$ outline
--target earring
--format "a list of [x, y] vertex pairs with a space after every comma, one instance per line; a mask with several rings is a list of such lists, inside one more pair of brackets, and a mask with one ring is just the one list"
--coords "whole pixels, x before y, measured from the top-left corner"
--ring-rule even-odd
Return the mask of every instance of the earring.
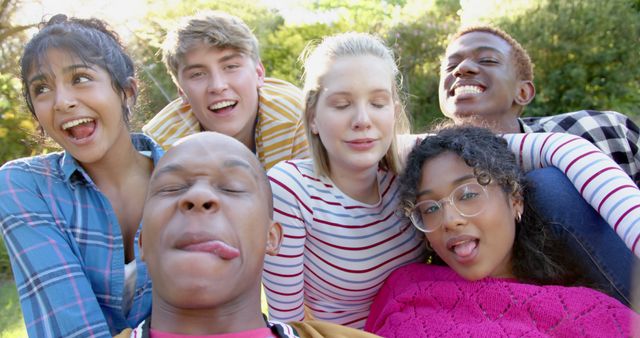
[[522, 213], [520, 212], [519, 211], [516, 215], [516, 219], [515, 217], [517, 223], [519, 223], [521, 221], [522, 217]]

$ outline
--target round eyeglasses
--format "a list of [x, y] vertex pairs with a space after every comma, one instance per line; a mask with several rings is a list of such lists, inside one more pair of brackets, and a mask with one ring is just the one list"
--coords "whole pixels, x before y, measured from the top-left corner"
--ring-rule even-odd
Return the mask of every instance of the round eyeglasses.
[[461, 215], [465, 217], [472, 217], [481, 213], [485, 208], [488, 197], [488, 193], [485, 186], [475, 183], [465, 183], [455, 188], [449, 196], [438, 201], [432, 200], [424, 200], [417, 203], [411, 211], [410, 218], [415, 227], [424, 232], [432, 232], [436, 230], [443, 224], [444, 214], [444, 204], [448, 202]]

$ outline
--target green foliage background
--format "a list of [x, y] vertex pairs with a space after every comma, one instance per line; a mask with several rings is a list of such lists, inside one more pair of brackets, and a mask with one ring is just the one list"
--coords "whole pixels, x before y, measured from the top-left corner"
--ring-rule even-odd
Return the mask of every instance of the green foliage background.
[[[412, 118], [414, 131], [420, 131], [440, 117], [437, 94], [439, 63], [449, 36], [463, 24], [492, 23], [512, 34], [529, 52], [535, 64], [536, 99], [525, 111], [525, 115], [550, 115], [582, 109], [616, 110], [638, 121], [640, 114], [640, 0], [532, 0], [528, 1], [508, 0], [388, 0], [384, 1], [364, 0], [317, 0], [308, 2], [307, 9], [332, 20], [301, 24], [288, 24], [280, 13], [253, 0], [169, 0], [149, 1], [147, 14], [140, 29], [133, 31], [128, 46], [138, 65], [142, 91], [138, 106], [132, 119], [134, 131], [177, 95], [176, 89], [160, 59], [159, 49], [167, 29], [180, 17], [194, 13], [198, 9], [218, 9], [232, 13], [242, 18], [252, 27], [260, 42], [262, 60], [269, 76], [282, 78], [300, 86], [301, 66], [298, 57], [308, 43], [327, 35], [351, 30], [371, 32], [380, 35], [396, 53], [402, 73], [406, 104]], [[23, 4], [20, 0], [0, 1], [0, 164], [15, 158], [43, 153], [54, 149], [37, 141], [37, 125], [24, 106], [17, 72], [20, 53], [34, 23], [23, 25], [13, 24], [15, 13]], [[11, 276], [4, 245], [0, 244], [0, 279]]]

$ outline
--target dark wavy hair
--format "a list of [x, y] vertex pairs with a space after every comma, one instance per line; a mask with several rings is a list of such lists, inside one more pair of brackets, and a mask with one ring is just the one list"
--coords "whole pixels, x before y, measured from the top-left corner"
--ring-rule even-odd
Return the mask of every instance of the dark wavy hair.
[[56, 14], [48, 22], [40, 24], [40, 30], [26, 45], [20, 63], [21, 70], [22, 90], [28, 108], [34, 117], [36, 117], [29, 89], [29, 74], [35, 69], [47, 67], [46, 60], [47, 52], [51, 49], [59, 49], [68, 52], [82, 60], [86, 64], [95, 65], [107, 71], [111, 79], [114, 90], [122, 95], [122, 112], [125, 123], [129, 126], [129, 118], [130, 112], [126, 102], [126, 89], [132, 90], [134, 104], [137, 97], [137, 93], [132, 85], [131, 80], [135, 75], [134, 63], [126, 51], [118, 36], [104, 21], [97, 19], [89, 19], [69, 18], [63, 14]]
[[[479, 184], [484, 185], [494, 182], [498, 184], [507, 196], [511, 195], [523, 199], [524, 210], [520, 221], [516, 221], [516, 232], [513, 248], [512, 271], [519, 281], [535, 284], [549, 284], [572, 285], [577, 282], [579, 272], [564, 258], [561, 241], [553, 234], [548, 224], [545, 224], [534, 208], [527, 202], [532, 192], [521, 168], [517, 164], [515, 156], [508, 147], [506, 140], [493, 134], [490, 130], [477, 127], [443, 125], [434, 130], [435, 134], [428, 136], [410, 152], [405, 169], [399, 179], [400, 189], [400, 209], [406, 216], [415, 205], [424, 163], [445, 152], [455, 153], [473, 170]], [[431, 254], [436, 264], [445, 264], [432, 250]]]

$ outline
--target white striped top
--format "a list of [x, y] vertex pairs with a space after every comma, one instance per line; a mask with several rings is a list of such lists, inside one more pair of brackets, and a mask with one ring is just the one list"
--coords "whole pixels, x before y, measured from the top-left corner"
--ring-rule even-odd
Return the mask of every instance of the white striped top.
[[342, 192], [326, 177], [317, 177], [314, 173], [312, 160], [293, 160], [279, 163], [268, 172], [274, 195], [274, 220], [283, 225], [284, 237], [278, 257], [266, 256], [263, 280], [271, 318], [287, 322], [303, 320], [303, 299], [315, 318], [357, 328], [363, 328], [374, 297], [389, 273], [395, 268], [418, 260], [424, 251], [423, 234], [416, 230], [409, 221], [396, 212], [398, 188], [397, 177], [384, 170], [377, 171], [380, 197], [378, 203], [371, 205], [354, 200]]
[[[308, 158], [308, 151], [306, 137], [302, 120], [303, 104], [303, 96], [300, 90], [288, 82], [272, 78], [265, 78], [264, 84], [259, 90], [258, 120], [255, 131], [256, 153], [263, 167], [267, 170], [280, 161], [298, 158]], [[158, 113], [142, 128], [143, 132], [151, 137], [166, 150], [178, 140], [183, 137], [202, 131], [200, 124], [191, 109], [190, 105], [178, 98], [170, 103]]]
[[[421, 240], [425, 237], [396, 212], [398, 188], [395, 175], [379, 170], [378, 177], [381, 194], [379, 204], [367, 205], [351, 199], [334, 186], [330, 179], [315, 175], [311, 160], [297, 160], [280, 163], [268, 171], [274, 195], [274, 220], [283, 225], [284, 237], [279, 256], [266, 256], [263, 278], [271, 318], [284, 321], [303, 320], [305, 304], [314, 318], [359, 328], [363, 326], [369, 311], [369, 307], [382, 282], [394, 268], [419, 259], [424, 251]], [[510, 147], [525, 170], [555, 165], [566, 174], [583, 196], [614, 228], [637, 256], [640, 235], [640, 191], [616, 163], [584, 139], [571, 135], [551, 133], [505, 135]]]

